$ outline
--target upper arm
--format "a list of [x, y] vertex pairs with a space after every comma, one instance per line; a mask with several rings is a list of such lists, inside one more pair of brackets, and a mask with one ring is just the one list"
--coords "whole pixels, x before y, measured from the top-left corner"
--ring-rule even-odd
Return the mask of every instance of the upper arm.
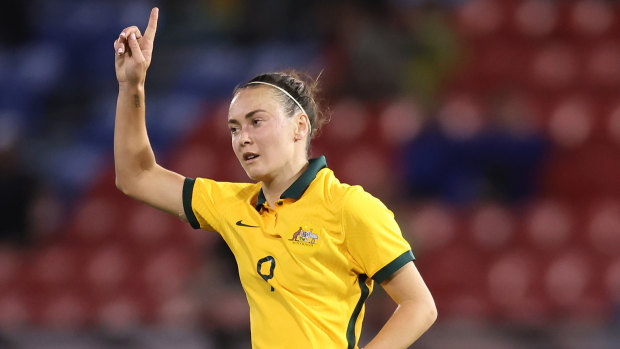
[[402, 267], [390, 277], [380, 284], [394, 301], [399, 304], [410, 301], [429, 303], [434, 309], [434, 301], [430, 292], [422, 278], [418, 270], [413, 262], [409, 262]]
[[187, 221], [183, 207], [182, 194], [185, 177], [179, 174], [155, 164], [150, 170], [144, 171], [135, 179], [129, 188], [120, 188], [124, 193], [133, 198], [163, 211], [169, 213], [178, 217], [182, 220]]

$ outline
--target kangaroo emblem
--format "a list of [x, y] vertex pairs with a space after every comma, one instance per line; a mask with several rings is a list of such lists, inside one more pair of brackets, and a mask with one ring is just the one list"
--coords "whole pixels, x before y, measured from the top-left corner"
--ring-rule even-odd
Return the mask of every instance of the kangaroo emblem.
[[310, 231], [304, 231], [302, 227], [300, 227], [293, 235], [291, 239], [289, 239], [289, 241], [293, 241], [300, 242], [308, 244], [314, 244], [319, 237], [317, 234], [313, 233], [313, 229], [310, 229]]

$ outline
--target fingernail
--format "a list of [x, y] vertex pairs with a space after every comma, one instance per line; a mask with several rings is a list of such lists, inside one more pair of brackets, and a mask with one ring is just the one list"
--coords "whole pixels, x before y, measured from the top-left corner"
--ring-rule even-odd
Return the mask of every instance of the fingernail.
[[121, 54], [123, 53], [123, 47], [119, 47], [118, 49], [118, 53]]
[[135, 33], [132, 33], [130, 37], [132, 39], [136, 39], [136, 37]]
[[121, 32], [120, 36], [125, 37], [126, 37], [126, 33], [125, 32]]

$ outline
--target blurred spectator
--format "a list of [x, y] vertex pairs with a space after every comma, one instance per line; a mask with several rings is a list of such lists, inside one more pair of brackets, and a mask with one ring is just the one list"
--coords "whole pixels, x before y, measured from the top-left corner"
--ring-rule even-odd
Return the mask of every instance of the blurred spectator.
[[6, 242], [22, 247], [26, 247], [37, 242], [51, 237], [59, 225], [64, 209], [52, 190], [46, 187], [41, 180], [28, 169], [23, 162], [21, 149], [24, 145], [20, 130], [15, 121], [8, 115], [0, 116], [0, 196], [2, 200], [0, 204], [0, 242]]
[[0, 195], [2, 199], [0, 205], [0, 241], [24, 246], [31, 242], [30, 229], [30, 223], [28, 215], [39, 189], [39, 185], [36, 179], [24, 170], [21, 165], [17, 150], [19, 139], [19, 131], [15, 124], [7, 117], [2, 117], [0, 121], [1, 128], [0, 135]]
[[448, 99], [438, 113], [437, 120], [430, 122], [417, 138], [405, 146], [403, 160], [405, 173], [410, 194], [416, 199], [440, 198], [455, 204], [467, 204], [486, 199], [513, 202], [523, 200], [531, 195], [536, 187], [538, 174], [547, 148], [546, 142], [542, 134], [531, 125], [532, 111], [524, 100], [515, 95], [508, 95], [495, 106], [490, 122], [485, 123], [483, 113], [474, 103], [464, 97]]
[[8, 46], [19, 46], [30, 41], [31, 39], [31, 30], [27, 15], [28, 1], [2, 1], [0, 4], [0, 44], [4, 44]]
[[326, 78], [329, 95], [334, 96], [346, 95], [366, 99], [382, 99], [404, 94], [413, 94], [425, 103], [430, 103], [441, 86], [455, 70], [455, 64], [460, 58], [460, 50], [456, 35], [450, 25], [445, 9], [437, 2], [426, 2], [407, 5], [370, 1], [356, 2], [346, 1], [323, 13], [328, 20], [324, 20], [328, 42], [326, 53], [327, 67]]

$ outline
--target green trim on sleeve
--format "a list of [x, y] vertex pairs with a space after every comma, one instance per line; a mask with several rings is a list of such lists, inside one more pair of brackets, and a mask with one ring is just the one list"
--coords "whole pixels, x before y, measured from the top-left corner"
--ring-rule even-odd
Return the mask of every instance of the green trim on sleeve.
[[406, 264], [411, 261], [416, 260], [411, 250], [409, 250], [401, 255], [385, 266], [372, 276], [372, 279], [378, 283], [381, 283], [387, 279], [398, 270]]
[[351, 349], [355, 348], [357, 341], [355, 334], [355, 327], [356, 323], [365, 301], [368, 297], [370, 292], [368, 286], [366, 285], [367, 275], [361, 273], [358, 278], [358, 283], [361, 291], [360, 298], [358, 301], [349, 321], [347, 328], [346, 336], [348, 344], [347, 349]]
[[193, 190], [195, 182], [195, 179], [186, 177], [184, 182], [182, 196], [184, 211], [187, 219], [191, 226], [195, 229], [199, 229], [200, 225], [192, 209], [192, 200]]

